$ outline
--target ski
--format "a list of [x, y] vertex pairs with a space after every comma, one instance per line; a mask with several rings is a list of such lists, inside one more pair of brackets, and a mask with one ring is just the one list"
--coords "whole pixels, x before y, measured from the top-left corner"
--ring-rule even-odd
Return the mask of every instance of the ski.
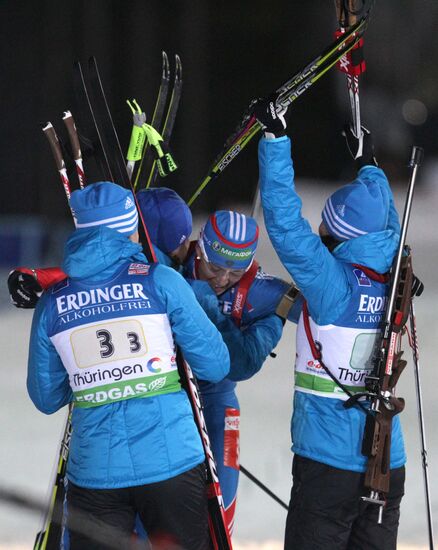
[[[96, 59], [90, 56], [88, 63], [88, 83], [84, 80], [83, 85], [89, 92], [90, 104], [90, 108], [100, 142], [100, 144], [109, 163], [110, 169], [113, 176], [112, 181], [118, 184], [131, 189], [135, 198], [135, 193], [128, 174], [124, 158], [118, 137], [108, 105], [101, 80]], [[148, 233], [144, 224], [139, 224], [140, 239], [144, 246], [145, 254], [149, 262], [154, 262], [155, 260]], [[142, 218], [140, 210], [138, 208], [140, 217]]]
[[100, 178], [105, 181], [113, 181], [113, 176], [110, 169], [109, 161], [106, 157], [106, 153], [101, 144], [101, 141], [91, 105], [91, 101], [86, 84], [83, 70], [80, 61], [75, 61], [73, 68], [73, 85], [76, 97], [77, 109], [79, 116], [79, 127], [86, 133], [83, 136], [78, 130], [78, 136], [88, 149], [95, 160], [99, 170]]
[[[281, 86], [274, 91], [277, 96], [277, 110], [287, 109], [291, 103], [297, 99], [334, 66], [340, 58], [352, 49], [359, 42], [368, 25], [371, 7], [357, 23], [344, 33], [320, 54]], [[187, 203], [190, 207], [210, 181], [218, 177], [225, 169], [238, 155], [261, 129], [261, 126], [251, 112], [252, 102], [244, 115], [241, 122], [235, 131], [226, 141], [224, 147], [211, 166], [208, 174], [200, 184]]]
[[90, 107], [96, 127], [101, 146], [107, 159], [114, 182], [126, 187], [130, 187], [130, 181], [122, 151], [117, 134], [115, 131], [105, 95], [102, 87], [101, 80], [95, 57], [90, 57], [88, 61], [88, 90], [90, 101]]
[[[166, 149], [168, 149], [176, 117], [178, 110], [182, 92], [182, 65], [179, 57], [176, 53], [175, 58], [175, 75], [172, 93], [164, 123], [160, 133], [162, 134]], [[145, 188], [148, 188], [154, 184], [158, 174], [158, 169], [156, 160], [153, 160], [152, 165], [148, 172], [147, 168], [144, 173], [147, 177]]]
[[[183, 385], [187, 388], [187, 391], [204, 448], [206, 456], [206, 464], [208, 475], [208, 484], [207, 488], [210, 530], [213, 546], [216, 550], [231, 550], [232, 548], [228, 531], [225, 525], [223, 501], [220, 489], [214, 461], [195, 378], [189, 366], [184, 360], [179, 351], [179, 369]], [[88, 84], [91, 101], [90, 106], [93, 113], [93, 119], [98, 126], [98, 133], [101, 139], [102, 148], [106, 148], [106, 157], [110, 159], [118, 178], [117, 183], [131, 189], [135, 197], [134, 189], [127, 172], [123, 154], [119, 142], [117, 134], [107, 102], [99, 72], [96, 59], [91, 57], [88, 64], [89, 74]], [[152, 263], [156, 259], [140, 209], [138, 209], [146, 240], [142, 242], [145, 253]]]
[[[170, 68], [167, 54], [164, 50], [162, 53], [162, 72], [160, 85], [154, 110], [151, 122], [151, 125], [159, 132], [161, 126], [168, 95], [170, 78]], [[134, 189], [137, 190], [137, 188], [142, 186], [139, 182], [140, 177], [143, 174], [148, 174], [151, 169], [153, 161], [153, 156], [148, 147], [148, 143], [146, 142], [140, 163], [134, 183]], [[140, 178], [143, 180], [147, 180], [147, 176]], [[145, 162], [145, 167], [143, 172], [143, 165]]]
[[33, 550], [59, 550], [61, 547], [61, 542], [63, 534], [63, 519], [64, 503], [66, 495], [66, 469], [72, 430], [71, 419], [73, 404], [70, 404], [66, 423], [61, 441], [55, 477], [51, 491], [49, 506], [44, 521], [42, 529], [37, 534], [34, 545]]

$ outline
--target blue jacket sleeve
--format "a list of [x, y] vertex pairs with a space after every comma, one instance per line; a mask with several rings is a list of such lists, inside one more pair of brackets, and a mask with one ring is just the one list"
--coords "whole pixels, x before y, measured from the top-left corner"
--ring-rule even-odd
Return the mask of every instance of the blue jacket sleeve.
[[220, 332], [229, 352], [231, 365], [228, 377], [235, 382], [248, 379], [259, 371], [270, 352], [274, 349], [281, 337], [283, 326], [281, 319], [276, 314], [271, 314], [254, 321], [242, 330], [238, 328], [231, 318], [221, 313], [217, 297], [206, 282], [193, 281], [192, 285], [199, 302], [209, 318]]
[[68, 374], [55, 348], [47, 335], [46, 322], [46, 296], [44, 293], [38, 302], [34, 313], [29, 344], [29, 350], [27, 384], [28, 393], [35, 406], [42, 412], [46, 414], [52, 414], [73, 400], [73, 394], [69, 383]]
[[344, 310], [351, 292], [347, 276], [342, 266], [333, 256], [323, 244], [319, 236], [314, 234], [310, 225], [301, 215], [302, 202], [295, 190], [294, 181], [294, 173], [290, 151], [290, 140], [287, 136], [270, 140], [262, 138], [259, 144], [259, 164], [261, 196], [266, 226], [272, 243], [280, 259], [307, 300], [312, 318], [320, 324], [327, 324], [327, 314], [333, 321]]
[[203, 380], [214, 382], [219, 382], [228, 374], [230, 366], [229, 353], [219, 332], [207, 316], [197, 301], [195, 296], [189, 285], [178, 272], [172, 269], [158, 264], [154, 271], [154, 278], [157, 292], [162, 298], [166, 306], [175, 340], [196, 376]]
[[272, 314], [258, 320], [241, 330], [229, 319], [222, 315], [223, 318], [217, 326], [218, 327], [227, 346], [230, 354], [230, 361], [231, 365], [228, 377], [234, 381], [242, 381], [250, 378], [259, 371], [268, 356], [278, 343], [281, 337], [283, 326], [281, 319], [276, 314]]

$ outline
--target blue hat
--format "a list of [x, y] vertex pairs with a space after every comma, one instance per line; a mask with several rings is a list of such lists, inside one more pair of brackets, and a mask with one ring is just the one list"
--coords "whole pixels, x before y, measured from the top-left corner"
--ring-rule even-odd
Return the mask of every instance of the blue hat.
[[258, 226], [255, 220], [240, 213], [232, 211], [217, 211], [210, 216], [201, 232], [199, 244], [208, 261], [225, 268], [247, 269], [251, 264], [256, 250], [258, 240], [259, 230]]
[[386, 229], [389, 212], [389, 196], [387, 190], [376, 181], [366, 181], [358, 179], [353, 182], [335, 191], [327, 200], [322, 213], [322, 219], [329, 233], [339, 241], [345, 241], [357, 237]]
[[83, 189], [74, 191], [71, 196], [70, 205], [75, 215], [77, 228], [88, 228], [98, 226], [105, 226], [115, 230], [128, 236], [136, 232], [138, 225], [138, 214], [134, 199], [132, 192], [112, 182], [98, 182], [87, 186]]
[[175, 191], [162, 187], [143, 190], [137, 193], [136, 197], [150, 237], [151, 241], [155, 244], [165, 253], [170, 253], [179, 247], [190, 235], [192, 231], [192, 215], [190, 209], [181, 197]]

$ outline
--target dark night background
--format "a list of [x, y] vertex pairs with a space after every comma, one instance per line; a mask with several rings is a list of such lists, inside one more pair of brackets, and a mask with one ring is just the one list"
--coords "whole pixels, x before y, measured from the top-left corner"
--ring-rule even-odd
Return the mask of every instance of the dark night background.
[[[192, 195], [252, 98], [267, 95], [327, 47], [337, 26], [333, 0], [237, 0], [231, 1], [181, 0], [0, 0], [0, 378], [0, 485], [43, 500], [65, 412], [49, 417], [37, 414], [25, 391], [27, 350], [32, 311], [12, 308], [7, 290], [7, 271], [18, 265], [34, 266], [59, 265], [65, 236], [73, 227], [70, 213], [41, 124], [51, 120], [60, 136], [65, 138], [62, 112], [70, 108], [75, 116], [75, 100], [72, 85], [72, 64], [77, 58], [85, 64], [91, 54], [97, 58], [109, 103], [125, 151], [128, 144], [133, 119], [125, 100], [136, 97], [151, 119], [161, 74], [161, 51], [166, 50], [174, 70], [174, 54], [179, 53], [183, 66], [183, 95], [171, 145], [180, 170], [159, 183], [174, 188], [186, 199]], [[438, 301], [436, 213], [438, 191], [438, 0], [377, 0], [365, 38], [366, 73], [361, 77], [361, 106], [363, 122], [372, 130], [378, 160], [390, 178], [398, 205], [402, 205], [409, 176], [406, 166], [411, 144], [425, 147], [425, 160], [419, 176], [408, 236], [415, 253], [414, 269], [427, 288], [418, 305], [417, 315], [423, 373], [424, 409], [428, 436], [432, 499], [436, 522], [438, 515], [438, 462], [437, 397], [436, 341]], [[292, 105], [288, 133], [293, 138], [293, 155], [299, 191], [314, 228], [327, 193], [354, 177], [354, 166], [339, 132], [351, 114], [344, 75], [333, 69]], [[239, 384], [239, 399], [242, 407], [241, 454], [243, 464], [284, 500], [290, 497], [290, 419], [295, 330], [288, 322], [276, 354], [252, 381]], [[413, 371], [411, 363], [400, 381], [400, 394], [408, 403], [402, 417], [409, 458], [398, 548], [424, 550], [427, 537]], [[280, 507], [241, 475], [235, 536], [246, 544], [239, 549], [261, 548], [250, 543], [276, 539], [262, 548], [282, 548], [285, 515]], [[218, 179], [209, 185], [192, 209], [195, 216], [217, 208], [247, 208], [252, 199], [258, 178], [256, 137]], [[18, 514], [16, 508], [0, 503], [0, 550], [30, 548], [39, 525], [38, 515]], [[264, 232], [259, 244], [258, 257], [268, 272], [288, 278]], [[406, 359], [411, 355], [406, 342]]]
[[[179, 1], [41, 0], [7, 0], [0, 3], [1, 90], [0, 213], [42, 217], [46, 226], [69, 218], [69, 212], [48, 145], [39, 126], [50, 119], [61, 136], [65, 135], [61, 119], [64, 109], [76, 109], [72, 86], [72, 64], [78, 58], [85, 64], [90, 55], [96, 55], [123, 148], [127, 147], [131, 126], [131, 115], [125, 102], [127, 98], [135, 97], [151, 117], [161, 72], [161, 50], [167, 51], [173, 69], [175, 52], [181, 56], [183, 67], [183, 95], [171, 145], [180, 169], [161, 183], [177, 190], [187, 200], [207, 172], [211, 163], [238, 122], [250, 99], [268, 94], [329, 44], [337, 24], [333, 0], [208, 2], [204, 0]], [[410, 144], [423, 145], [429, 166], [437, 155], [436, 138], [438, 127], [438, 43], [435, 35], [438, 29], [438, 2], [434, 0], [377, 0], [365, 39], [365, 53], [368, 69], [361, 79], [362, 118], [372, 130], [380, 163], [395, 183], [407, 177], [405, 167]], [[339, 131], [350, 114], [344, 75], [333, 69], [293, 104], [288, 132], [294, 140], [293, 153], [297, 177], [346, 181], [354, 174]], [[194, 213], [251, 200], [257, 180], [256, 138], [215, 183], [211, 184], [194, 206]]]

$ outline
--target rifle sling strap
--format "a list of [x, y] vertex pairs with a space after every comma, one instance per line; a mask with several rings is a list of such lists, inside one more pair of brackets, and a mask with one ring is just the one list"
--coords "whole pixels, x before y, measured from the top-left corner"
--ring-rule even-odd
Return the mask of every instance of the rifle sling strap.
[[280, 317], [285, 320], [287, 320], [289, 312], [296, 301], [300, 295], [299, 289], [292, 283], [281, 299], [277, 306], [275, 313]]

